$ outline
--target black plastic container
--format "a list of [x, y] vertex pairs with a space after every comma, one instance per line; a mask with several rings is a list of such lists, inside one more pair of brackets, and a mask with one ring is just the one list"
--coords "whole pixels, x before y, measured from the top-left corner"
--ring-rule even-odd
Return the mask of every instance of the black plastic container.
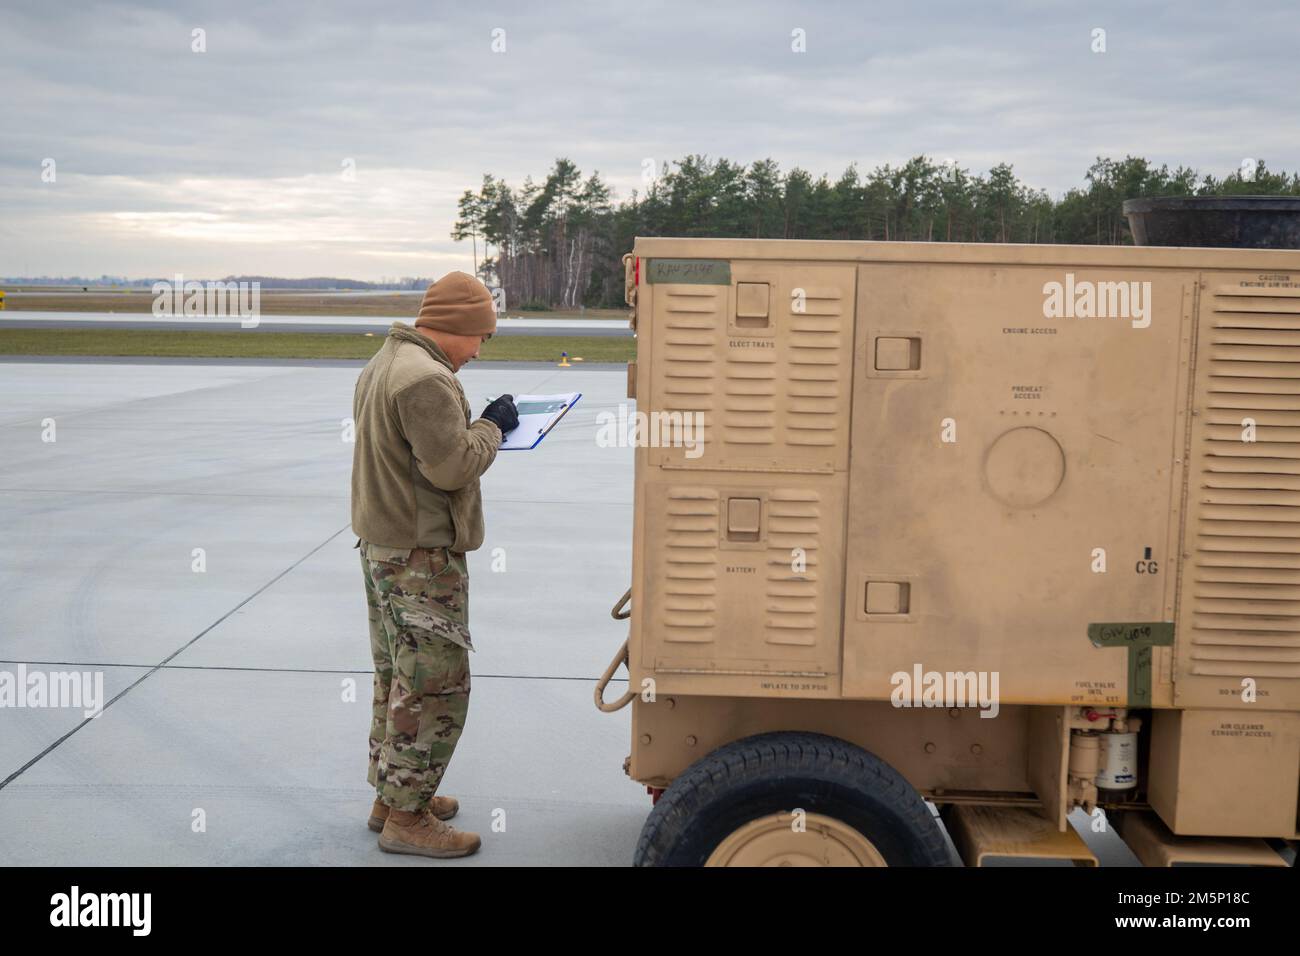
[[1287, 249], [1300, 249], [1300, 197], [1246, 196], [1224, 196], [1220, 197], [1171, 197], [1134, 199], [1123, 202], [1123, 211], [1128, 220], [1136, 246], [1171, 246]]

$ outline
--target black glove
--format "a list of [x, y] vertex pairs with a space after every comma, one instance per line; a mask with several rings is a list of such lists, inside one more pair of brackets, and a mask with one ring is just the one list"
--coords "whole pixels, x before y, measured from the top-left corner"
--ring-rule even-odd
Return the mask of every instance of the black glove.
[[496, 424], [504, 435], [518, 427], [519, 421], [512, 395], [506, 394], [497, 398], [486, 407], [480, 417]]

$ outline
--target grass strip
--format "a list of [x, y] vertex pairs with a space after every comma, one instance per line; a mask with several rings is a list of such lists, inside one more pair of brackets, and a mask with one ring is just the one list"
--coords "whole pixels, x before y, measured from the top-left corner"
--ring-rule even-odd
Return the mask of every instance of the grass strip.
[[[177, 330], [85, 329], [0, 329], [0, 355], [49, 356], [120, 356], [331, 359], [368, 359], [380, 348], [385, 336], [343, 333], [290, 333], [251, 331], [210, 332]], [[635, 339], [629, 336], [587, 336], [497, 335], [483, 346], [478, 360], [559, 362], [562, 351], [590, 362], [626, 362], [635, 358]]]

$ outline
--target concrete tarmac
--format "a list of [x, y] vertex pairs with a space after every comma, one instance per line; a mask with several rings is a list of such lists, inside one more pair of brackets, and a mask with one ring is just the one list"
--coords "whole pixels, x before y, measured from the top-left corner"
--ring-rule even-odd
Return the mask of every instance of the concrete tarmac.
[[[627, 633], [608, 611], [631, 581], [632, 449], [597, 447], [597, 414], [626, 402], [624, 371], [475, 362], [460, 373], [475, 412], [489, 394], [582, 391], [582, 401], [536, 451], [502, 453], [483, 480], [488, 539], [470, 558], [473, 689], [465, 734], [440, 789], [463, 802], [457, 825], [480, 832], [485, 845], [476, 857], [443, 863], [382, 853], [364, 823], [373, 793], [365, 781], [371, 670], [359, 561], [349, 526], [350, 444], [342, 438], [359, 364], [271, 364], [230, 361], [0, 361], [0, 535], [0, 670], [102, 672], [107, 707], [94, 719], [75, 708], [0, 709], [0, 860], [11, 865], [627, 865], [651, 803], [620, 769], [629, 748], [629, 710], [603, 715], [592, 706], [593, 684]], [[1132, 857], [1112, 834], [1092, 835], [1080, 827], [1107, 864], [1132, 864]]]
[[[0, 859], [9, 864], [349, 864], [430, 865], [430, 861], [381, 853], [364, 823], [373, 794], [365, 780], [371, 670], [359, 561], [348, 525], [352, 444], [341, 440], [358, 368], [217, 365], [0, 363], [0, 534], [0, 670], [102, 671], [109, 704], [98, 718], [84, 719], [80, 709], [0, 709], [0, 845]], [[627, 864], [649, 805], [648, 797], [621, 772], [630, 734], [629, 712], [602, 716], [590, 701], [594, 682], [627, 633], [607, 612], [630, 583], [632, 449], [599, 448], [594, 441], [596, 414], [623, 401], [625, 374], [598, 370], [472, 365], [461, 373], [473, 406], [500, 392], [583, 391], [581, 403], [535, 451], [503, 453], [484, 479], [488, 532], [484, 548], [470, 556], [473, 689], [465, 734], [441, 789], [463, 801], [458, 824], [483, 834], [484, 848], [465, 864]], [[195, 572], [195, 549], [203, 549], [204, 572]], [[52, 418], [55, 441], [41, 439]], [[207, 830], [194, 832], [200, 809]]]

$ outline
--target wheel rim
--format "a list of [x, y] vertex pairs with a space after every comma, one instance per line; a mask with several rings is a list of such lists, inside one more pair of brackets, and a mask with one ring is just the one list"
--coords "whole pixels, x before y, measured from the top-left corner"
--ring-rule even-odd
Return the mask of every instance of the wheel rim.
[[817, 813], [804, 813], [798, 827], [793, 813], [778, 813], [755, 819], [735, 830], [722, 841], [708, 858], [705, 866], [888, 866], [883, 857], [871, 841], [854, 828], [837, 819]]

